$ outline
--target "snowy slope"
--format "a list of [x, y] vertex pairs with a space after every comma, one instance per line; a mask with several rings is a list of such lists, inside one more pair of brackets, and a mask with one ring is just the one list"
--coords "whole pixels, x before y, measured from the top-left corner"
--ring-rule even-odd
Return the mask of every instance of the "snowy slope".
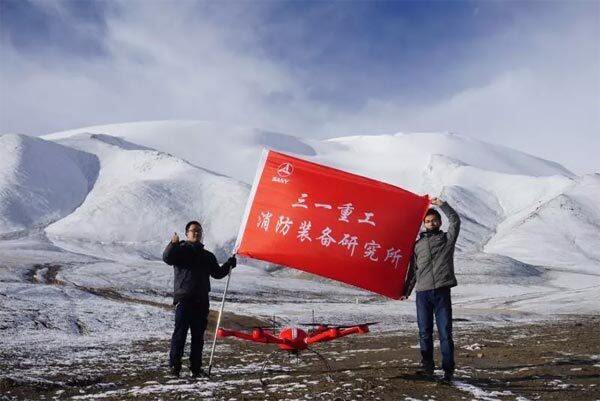
[[[224, 254], [229, 250], [234, 239], [248, 191], [248, 187], [218, 173], [250, 182], [262, 147], [269, 147], [404, 187], [415, 192], [443, 196], [457, 209], [463, 220], [462, 232], [459, 238], [457, 271], [466, 282], [477, 281], [481, 275], [503, 272], [499, 277], [525, 277], [538, 282], [545, 268], [598, 274], [599, 255], [591, 244], [596, 243], [600, 212], [594, 201], [598, 196], [597, 176], [577, 177], [559, 164], [503, 147], [452, 134], [434, 133], [343, 137], [322, 141], [301, 139], [287, 135], [205, 122], [176, 121], [121, 124], [86, 128], [48, 135], [47, 139], [96, 157], [100, 164], [97, 181], [83, 204], [75, 212], [46, 228], [53, 242], [68, 249], [103, 255], [133, 253], [155, 258], [172, 231], [179, 230], [191, 216], [198, 216], [206, 226], [206, 245]], [[479, 261], [483, 261], [491, 268], [481, 269]], [[511, 279], [497, 279], [506, 283]]]
[[574, 184], [574, 179], [559, 175], [539, 177], [527, 175], [502, 173], [480, 169], [440, 155], [433, 155], [431, 160], [424, 173], [423, 188], [428, 193], [439, 194], [453, 205], [463, 218], [462, 232], [458, 244], [460, 250], [480, 250], [495, 235], [499, 224], [507, 219], [527, 215], [532, 209], [562, 193]]
[[172, 154], [193, 164], [251, 184], [263, 147], [268, 147], [305, 156], [315, 155], [315, 151], [309, 143], [292, 136], [250, 128], [231, 126], [209, 122], [195, 121], [158, 121], [156, 122], [142, 122], [89, 127], [47, 135], [43, 138], [54, 140], [65, 138], [82, 133], [104, 134], [119, 137], [131, 142]]
[[[454, 134], [438, 133], [405, 134], [343, 137], [322, 141], [300, 139], [292, 136], [239, 127], [232, 127], [206, 122], [184, 121], [146, 122], [90, 127], [48, 135], [48, 139], [59, 140], [79, 135], [83, 132], [102, 133], [161, 150], [182, 158], [193, 164], [249, 182], [252, 178], [261, 148], [267, 147], [291, 153], [325, 164], [394, 184], [419, 193], [440, 194], [455, 206], [463, 218], [463, 231], [459, 241], [459, 250], [467, 252], [479, 252], [497, 236], [502, 236], [502, 246], [493, 251], [505, 256], [515, 256], [514, 249], [521, 246], [523, 240], [510, 229], [503, 231], [508, 222], [517, 222], [526, 218], [541, 205], [561, 195], [574, 185], [576, 176], [561, 165], [511, 149]], [[540, 252], [539, 258], [526, 259], [546, 266], [556, 266], [554, 257]], [[558, 251], [568, 254], [574, 250], [561, 243], [553, 244]], [[544, 241], [544, 232], [536, 232], [530, 240], [535, 243]], [[595, 264], [593, 259], [585, 264]]]
[[204, 243], [211, 249], [223, 254], [231, 250], [234, 237], [237, 232], [249, 189], [246, 185], [231, 179], [208, 172], [170, 155], [133, 144], [110, 136], [90, 134], [81, 134], [59, 141], [64, 145], [95, 155], [100, 163], [99, 175], [85, 202], [73, 213], [47, 227], [46, 232], [51, 240], [67, 249], [95, 253], [141, 254], [146, 257], [159, 258], [165, 243], [176, 230], [182, 238], [184, 225], [191, 219], [198, 219], [205, 228]]
[[512, 216], [501, 223], [498, 228], [498, 233], [485, 247], [485, 252], [504, 254], [528, 263], [547, 265], [586, 273], [600, 274], [600, 209], [600, 173], [581, 177], [564, 191], [549, 199], [542, 199], [534, 209], [524, 214]]
[[325, 142], [316, 159], [341, 167], [349, 171], [360, 172], [374, 178], [420, 192], [424, 190], [423, 174], [428, 169], [433, 158], [440, 155], [463, 164], [482, 170], [508, 174], [518, 174], [536, 177], [559, 175], [574, 178], [574, 174], [559, 164], [539, 158], [508, 148], [483, 142], [455, 134], [441, 133], [415, 133], [409, 134], [366, 136], [354, 136], [331, 139]]
[[98, 170], [98, 161], [93, 155], [56, 144], [52, 142], [22, 135], [6, 134], [0, 136], [0, 235], [18, 232], [37, 226], [47, 224], [66, 216], [82, 203], [95, 180]]
[[418, 191], [421, 183], [420, 173], [426, 169], [432, 156], [440, 154], [481, 169], [511, 174], [529, 175], [534, 177], [556, 175], [574, 177], [573, 173], [557, 163], [545, 160], [508, 148], [491, 144], [454, 134], [439, 133], [351, 136], [322, 141], [302, 139], [289, 135], [248, 128], [196, 121], [154, 121], [89, 127], [47, 135], [43, 138], [55, 140], [83, 133], [97, 133], [120, 137], [134, 143], [167, 152], [197, 165], [250, 183], [262, 148], [266, 147], [297, 155]]

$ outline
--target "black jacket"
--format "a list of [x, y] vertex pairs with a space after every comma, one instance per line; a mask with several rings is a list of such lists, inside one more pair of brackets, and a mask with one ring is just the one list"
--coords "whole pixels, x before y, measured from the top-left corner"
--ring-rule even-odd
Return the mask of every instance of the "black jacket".
[[415, 243], [413, 255], [409, 268], [407, 276], [404, 295], [408, 297], [415, 287], [417, 291], [422, 291], [447, 287], [453, 287], [457, 285], [457, 282], [454, 271], [454, 254], [456, 242], [460, 231], [460, 218], [454, 209], [445, 202], [439, 207], [449, 220], [449, 227], [446, 233], [440, 230], [433, 232], [424, 232], [420, 234], [419, 240]]
[[174, 282], [173, 305], [183, 300], [203, 302], [208, 303], [208, 297], [210, 290], [210, 276], [216, 279], [220, 279], [224, 277], [229, 273], [230, 267], [228, 261], [221, 266], [218, 262], [214, 254], [204, 248], [204, 245], [200, 243], [193, 243], [186, 241], [181, 241], [175, 244], [170, 242], [165, 249], [163, 253], [163, 261], [169, 265], [174, 266]]

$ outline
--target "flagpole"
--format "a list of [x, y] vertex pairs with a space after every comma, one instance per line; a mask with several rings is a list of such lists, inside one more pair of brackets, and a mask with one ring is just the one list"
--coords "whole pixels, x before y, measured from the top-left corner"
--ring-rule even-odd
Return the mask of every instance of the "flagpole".
[[[246, 206], [244, 214], [233, 251], [233, 255], [236, 255], [239, 248], [248, 219], [254, 198], [269, 152], [267, 149], [263, 149], [260, 161], [255, 176], [253, 184]], [[227, 280], [216, 325], [210, 357], [208, 371], [208, 376], [210, 376], [213, 358], [216, 345], [217, 334], [220, 326], [220, 323], [231, 276], [231, 269], [230, 269]]]
[[215, 329], [212, 348], [210, 356], [209, 364], [208, 369], [208, 376], [210, 377], [211, 373], [212, 363], [215, 349], [216, 345], [217, 335], [220, 325], [222, 315], [224, 307], [226, 296], [228, 289], [231, 277], [231, 273], [233, 269], [230, 267], [222, 300], [218, 316], [217, 323]]

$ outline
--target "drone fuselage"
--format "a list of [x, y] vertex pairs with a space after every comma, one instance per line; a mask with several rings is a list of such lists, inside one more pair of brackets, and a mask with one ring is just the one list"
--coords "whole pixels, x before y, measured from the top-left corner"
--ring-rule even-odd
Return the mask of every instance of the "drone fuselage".
[[368, 324], [343, 328], [324, 326], [319, 326], [315, 329], [308, 331], [293, 327], [284, 327], [276, 336], [271, 330], [262, 328], [254, 328], [251, 333], [229, 330], [220, 328], [217, 333], [217, 337], [235, 337], [244, 340], [268, 344], [277, 344], [280, 349], [286, 351], [294, 353], [305, 350], [312, 344], [320, 342], [331, 341], [352, 334], [363, 334], [369, 332]]

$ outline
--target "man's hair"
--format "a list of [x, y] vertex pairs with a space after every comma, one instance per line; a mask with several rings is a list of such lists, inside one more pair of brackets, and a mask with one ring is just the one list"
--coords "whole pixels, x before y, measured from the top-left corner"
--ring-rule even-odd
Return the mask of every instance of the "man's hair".
[[185, 227], [185, 232], [187, 233], [189, 229], [192, 225], [198, 225], [202, 232], [202, 227], [200, 223], [197, 221], [191, 221], [187, 223]]
[[433, 208], [429, 208], [424, 218], [424, 220], [427, 216], [432, 215], [436, 216], [437, 219], [441, 221], [441, 216], [439, 212]]

